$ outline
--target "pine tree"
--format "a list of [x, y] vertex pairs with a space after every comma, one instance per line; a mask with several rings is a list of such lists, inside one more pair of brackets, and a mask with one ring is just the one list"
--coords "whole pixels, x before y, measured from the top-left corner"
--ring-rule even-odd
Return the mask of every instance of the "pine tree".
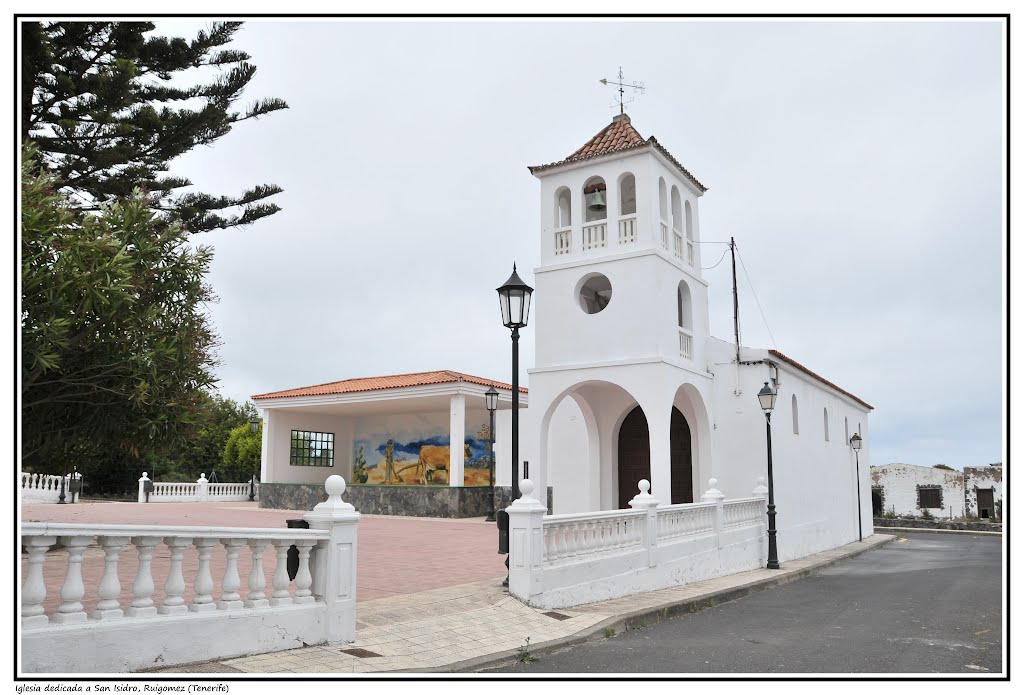
[[[199, 145], [208, 145], [229, 132], [234, 124], [288, 107], [281, 98], [260, 99], [238, 111], [233, 107], [257, 70], [245, 52], [224, 48], [243, 24], [239, 22], [216, 23], [190, 40], [145, 35], [156, 27], [150, 22], [27, 22], [22, 24], [21, 133], [23, 142], [31, 141], [39, 151], [39, 164], [55, 177], [62, 190], [80, 209], [96, 211], [101, 203], [129, 196], [139, 186], [149, 195], [151, 207], [167, 222], [179, 221], [189, 233], [246, 225], [281, 209], [265, 200], [283, 189], [273, 184], [258, 185], [236, 196], [180, 191], [193, 184], [186, 178], [166, 175], [171, 161]], [[218, 72], [210, 81], [181, 87], [183, 72], [197, 68]]]

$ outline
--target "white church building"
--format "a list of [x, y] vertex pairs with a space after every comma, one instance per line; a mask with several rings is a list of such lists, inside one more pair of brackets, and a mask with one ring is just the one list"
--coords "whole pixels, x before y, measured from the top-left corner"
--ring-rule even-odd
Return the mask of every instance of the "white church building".
[[[653, 137], [643, 138], [623, 113], [568, 157], [529, 169], [540, 180], [540, 266], [534, 269], [534, 308], [529, 325], [535, 336], [536, 353], [521, 404], [520, 453], [535, 489], [548, 491], [548, 513], [563, 514], [628, 508], [642, 479], [650, 480], [650, 494], [661, 506], [699, 502], [713, 477], [726, 499], [747, 498], [767, 473], [766, 426], [756, 394], [767, 382], [778, 394], [771, 425], [780, 560], [791, 559], [858, 540], [859, 519], [867, 536], [872, 530], [869, 404], [778, 351], [737, 346], [709, 335], [708, 285], [702, 276], [699, 200], [708, 189]], [[483, 497], [477, 463], [486, 461], [483, 394], [492, 385], [502, 394], [495, 431], [496, 485], [510, 486], [509, 385], [451, 371], [341, 381], [253, 396], [264, 418], [261, 499], [293, 504], [331, 473], [339, 473], [352, 483], [346, 495], [360, 511], [451, 516], [480, 515]], [[865, 443], [857, 456], [849, 441], [856, 432]]]

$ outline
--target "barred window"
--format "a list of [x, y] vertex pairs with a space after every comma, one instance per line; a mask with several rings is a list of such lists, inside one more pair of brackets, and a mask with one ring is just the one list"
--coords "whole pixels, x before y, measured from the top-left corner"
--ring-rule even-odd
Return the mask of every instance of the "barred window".
[[918, 489], [919, 501], [918, 506], [923, 509], [928, 508], [942, 508], [941, 493], [940, 488], [928, 488], [922, 487]]
[[333, 466], [334, 440], [334, 433], [328, 433], [292, 430], [290, 446], [290, 465], [297, 466], [322, 466], [326, 467]]

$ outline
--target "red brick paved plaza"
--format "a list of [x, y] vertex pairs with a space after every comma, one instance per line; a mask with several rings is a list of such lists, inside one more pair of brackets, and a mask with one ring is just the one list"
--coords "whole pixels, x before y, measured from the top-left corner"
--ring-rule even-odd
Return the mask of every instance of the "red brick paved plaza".
[[[358, 528], [357, 601], [365, 601], [505, 576], [504, 556], [498, 555], [496, 526], [480, 518], [451, 520], [363, 515]], [[61, 505], [53, 504], [23, 505], [22, 521], [144, 525], [285, 528], [287, 519], [300, 518], [304, 511], [258, 509], [255, 503], [81, 503]], [[60, 603], [59, 593], [66, 569], [66, 552], [59, 550], [49, 552], [43, 570], [48, 593], [44, 605], [50, 615]], [[82, 601], [88, 613], [97, 602], [96, 590], [103, 571], [103, 550], [91, 546], [84, 555], [83, 572], [86, 594]], [[131, 605], [131, 587], [138, 563], [134, 547], [128, 544], [122, 552], [117, 570], [122, 585], [121, 608]], [[161, 543], [153, 559], [154, 604], [161, 604], [170, 551]], [[185, 600], [190, 602], [197, 561], [194, 547], [186, 551], [183, 571], [186, 582]], [[226, 560], [224, 548], [218, 545], [213, 556], [214, 600], [218, 599]], [[242, 549], [238, 563], [242, 597], [246, 596], [251, 562], [248, 549]], [[276, 561], [273, 547], [269, 545], [263, 557], [267, 596], [271, 590]], [[22, 579], [26, 572], [26, 563], [22, 562]]]

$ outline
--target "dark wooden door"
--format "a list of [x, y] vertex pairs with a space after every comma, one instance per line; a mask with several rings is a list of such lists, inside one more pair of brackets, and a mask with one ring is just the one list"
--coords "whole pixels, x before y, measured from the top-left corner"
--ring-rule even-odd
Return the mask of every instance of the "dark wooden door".
[[638, 405], [627, 415], [620, 428], [618, 446], [618, 504], [620, 509], [628, 509], [630, 500], [638, 494], [638, 484], [641, 479], [650, 480], [650, 447], [648, 423], [642, 410]]
[[693, 502], [692, 468], [691, 435], [686, 419], [678, 409], [673, 406], [670, 429], [671, 483], [671, 504], [689, 503]]
[[995, 515], [993, 490], [989, 489], [978, 489], [976, 492], [977, 496], [978, 510], [978, 514], [979, 518], [994, 518]]

